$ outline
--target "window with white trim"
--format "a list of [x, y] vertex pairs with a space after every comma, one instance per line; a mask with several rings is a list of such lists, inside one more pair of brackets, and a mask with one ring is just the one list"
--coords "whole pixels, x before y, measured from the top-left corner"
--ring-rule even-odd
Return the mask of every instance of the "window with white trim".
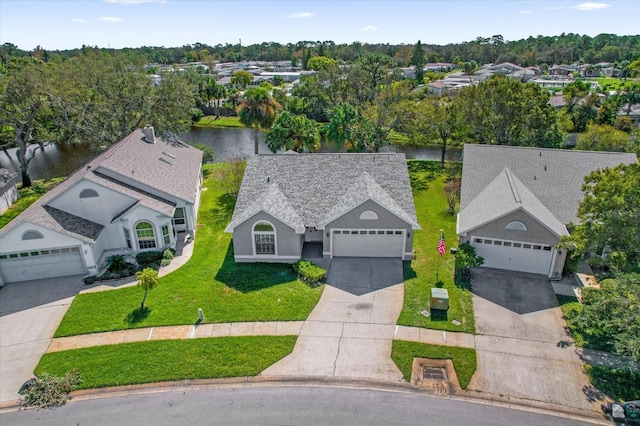
[[137, 235], [139, 249], [144, 250], [142, 249], [156, 248], [155, 233], [152, 224], [148, 222], [144, 221], [136, 224], [136, 237]]
[[25, 232], [24, 232], [22, 236], [22, 240], [29, 240], [40, 239], [44, 238], [43, 234], [38, 231], [33, 230], [29, 230]]
[[174, 212], [173, 221], [175, 225], [186, 225], [185, 211], [185, 207], [177, 207]]
[[86, 188], [82, 190], [79, 195], [79, 198], [90, 198], [99, 197], [99, 195], [97, 191], [93, 189], [89, 188]]
[[169, 230], [169, 226], [165, 224], [165, 225], [162, 226], [161, 230], [163, 238], [163, 241], [165, 245], [169, 245], [170, 243], [170, 237]]
[[253, 230], [254, 236], [255, 253], [258, 255], [262, 255], [266, 254], [271, 255], [275, 255], [275, 231], [272, 225], [268, 223], [264, 222], [260, 222], [255, 225]]

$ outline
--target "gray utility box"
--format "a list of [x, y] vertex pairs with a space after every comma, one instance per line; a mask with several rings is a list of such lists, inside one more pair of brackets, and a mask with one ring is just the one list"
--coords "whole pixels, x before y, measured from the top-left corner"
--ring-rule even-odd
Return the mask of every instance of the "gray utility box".
[[449, 296], [447, 290], [442, 288], [432, 288], [431, 291], [430, 308], [440, 310], [446, 310], [445, 311], [449, 309]]

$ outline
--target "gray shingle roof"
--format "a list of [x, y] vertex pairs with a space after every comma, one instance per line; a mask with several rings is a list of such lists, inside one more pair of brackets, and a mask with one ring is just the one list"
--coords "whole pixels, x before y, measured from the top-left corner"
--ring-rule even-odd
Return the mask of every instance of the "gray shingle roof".
[[558, 236], [568, 235], [565, 225], [558, 220], [509, 169], [505, 168], [502, 172], [477, 195], [466, 207], [459, 217], [457, 233], [462, 234], [472, 230], [482, 225], [516, 211], [523, 210], [539, 221]]
[[196, 189], [194, 183], [199, 181], [203, 152], [183, 143], [166, 141], [156, 137], [156, 143], [152, 144], [145, 141], [142, 129], [137, 129], [107, 152], [99, 166], [132, 179], [173, 196], [191, 203], [195, 203]]
[[[175, 207], [175, 203], [118, 181], [95, 172], [109, 159], [111, 163], [125, 155], [129, 156], [125, 162], [129, 167], [134, 166], [136, 180], [141, 179], [153, 164], [160, 163], [157, 156], [158, 151], [175, 152], [166, 148], [175, 145], [156, 138], [156, 144], [150, 144], [141, 140], [143, 136], [142, 131], [138, 129], [103, 153], [72, 174], [65, 180], [48, 192], [8, 224], [0, 230], [0, 237], [6, 234], [21, 223], [28, 222], [89, 242], [95, 241], [90, 236], [95, 234], [94, 222], [87, 220], [87, 231], [82, 231], [77, 227], [80, 222], [75, 220], [75, 225], [64, 227], [59, 223], [60, 217], [47, 204], [82, 180], [88, 180], [102, 186], [124, 194], [132, 198], [132, 206], [141, 205], [168, 216], [172, 216]], [[185, 193], [175, 197], [187, 200], [194, 197], [195, 183], [199, 181], [202, 152], [192, 147], [180, 147], [175, 150], [177, 159], [177, 153], [188, 153], [183, 160], [174, 162], [174, 167], [169, 174], [164, 168], [158, 168], [164, 172], [160, 177], [157, 170], [145, 179], [149, 184], [155, 181], [160, 181], [161, 186], [176, 191], [188, 187]], [[113, 151], [119, 151], [116, 155]]]
[[[320, 227], [335, 214], [346, 211], [368, 198], [372, 199], [416, 227], [418, 226], [406, 162], [405, 154], [341, 154], [258, 155], [249, 159], [231, 223], [227, 228], [227, 232], [232, 232], [233, 228], [260, 210], [265, 203], [265, 197], [283, 197], [286, 202], [270, 202], [271, 214], [280, 219], [291, 217], [290, 225], [300, 232], [304, 232], [299, 219], [304, 227]], [[358, 197], [359, 202], [348, 199]]]
[[57, 225], [69, 233], [78, 235], [92, 241], [96, 240], [104, 227], [99, 224], [72, 214], [50, 206], [43, 206], [43, 210], [47, 212]]
[[[475, 215], [474, 211], [468, 208], [474, 200], [506, 167], [562, 224], [574, 223], [578, 220], [576, 216], [579, 204], [583, 197], [582, 186], [584, 177], [594, 170], [614, 166], [621, 163], [632, 163], [637, 162], [636, 154], [566, 150], [490, 145], [476, 145], [466, 144], [463, 151], [463, 167], [460, 208], [461, 221], [465, 214]], [[496, 214], [502, 207], [494, 205]]]

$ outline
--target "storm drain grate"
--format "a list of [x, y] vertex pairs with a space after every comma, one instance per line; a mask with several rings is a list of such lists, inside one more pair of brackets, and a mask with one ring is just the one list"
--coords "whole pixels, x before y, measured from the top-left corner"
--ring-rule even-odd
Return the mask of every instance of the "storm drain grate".
[[422, 367], [422, 380], [434, 381], [439, 382], [448, 382], [447, 376], [446, 369], [437, 367]]

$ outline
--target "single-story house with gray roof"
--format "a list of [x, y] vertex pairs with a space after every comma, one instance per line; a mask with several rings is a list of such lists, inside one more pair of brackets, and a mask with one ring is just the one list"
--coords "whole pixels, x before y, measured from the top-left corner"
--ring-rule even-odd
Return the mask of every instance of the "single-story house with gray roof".
[[225, 231], [233, 234], [234, 257], [237, 262], [272, 262], [291, 263], [300, 260], [305, 243], [320, 246], [323, 258], [346, 257], [389, 257], [410, 260], [412, 256], [413, 231], [419, 228], [404, 154], [387, 153], [365, 154], [304, 154], [288, 153], [277, 155], [258, 155], [249, 159], [232, 218]]
[[167, 141], [155, 136], [153, 128], [149, 126], [135, 131], [84, 166], [42, 197], [0, 230], [0, 284], [53, 277], [90, 273], [94, 275], [109, 255], [118, 254], [136, 254], [143, 251], [162, 250], [175, 247], [179, 232], [185, 232], [194, 237], [202, 179], [201, 166], [203, 152], [179, 141]]
[[578, 223], [577, 212], [583, 196], [582, 188], [584, 177], [595, 170], [637, 162], [636, 154], [627, 153], [597, 152], [490, 145], [466, 145], [463, 149], [463, 164], [460, 209], [457, 219], [457, 232], [461, 243], [468, 243], [475, 247], [477, 254], [484, 258], [484, 266], [494, 268], [546, 275], [552, 279], [560, 279], [567, 253], [556, 246], [562, 237], [568, 235], [567, 224]]

